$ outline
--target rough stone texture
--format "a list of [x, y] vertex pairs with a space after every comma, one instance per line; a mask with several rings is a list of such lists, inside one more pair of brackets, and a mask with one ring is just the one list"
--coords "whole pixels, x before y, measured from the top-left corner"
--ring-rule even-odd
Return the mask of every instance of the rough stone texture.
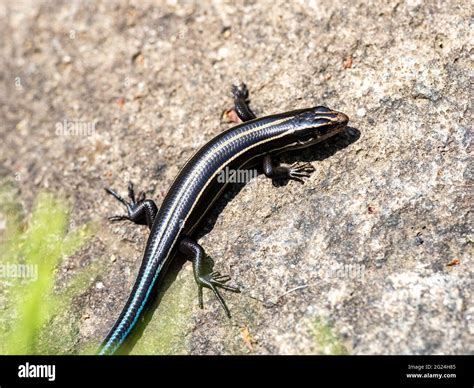
[[[0, 160], [6, 175], [14, 176], [27, 210], [41, 188], [72, 199], [74, 223], [96, 221], [101, 227], [83, 251], [67, 261], [69, 272], [99, 260], [104, 268], [99, 282], [83, 292], [72, 307], [80, 324], [77, 342], [63, 352], [77, 352], [88, 342], [101, 340], [119, 313], [137, 272], [146, 239], [146, 229], [127, 224], [109, 224], [104, 217], [119, 212], [119, 205], [101, 191], [109, 185], [125, 193], [128, 178], [160, 202], [176, 173], [197, 147], [230, 125], [221, 121], [222, 112], [231, 106], [229, 85], [240, 80], [248, 82], [254, 109], [260, 115], [323, 103], [350, 115], [352, 130], [343, 136], [288, 160], [313, 160], [317, 170], [304, 186], [294, 182], [278, 188], [261, 176], [244, 187], [221, 211], [212, 230], [200, 240], [219, 271], [231, 274], [243, 294], [225, 294], [234, 317], [228, 321], [214, 298], [207, 292], [204, 311], [198, 308], [190, 263], [173, 267], [166, 288], [131, 353], [241, 353], [460, 354], [474, 351], [472, 287], [472, 188], [474, 177], [471, 122], [472, 32], [472, 4], [468, 1], [297, 1], [242, 1], [166, 2], [132, 1], [119, 5], [114, 2], [0, 1], [1, 44], [0, 67]], [[65, 120], [96, 124], [90, 133], [62, 135], [57, 126]]]

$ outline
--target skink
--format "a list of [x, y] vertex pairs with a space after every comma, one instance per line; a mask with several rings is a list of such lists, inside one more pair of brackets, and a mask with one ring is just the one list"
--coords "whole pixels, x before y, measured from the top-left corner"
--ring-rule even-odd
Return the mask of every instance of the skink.
[[203, 248], [195, 241], [195, 233], [206, 212], [223, 192], [227, 182], [217, 178], [224, 169], [231, 170], [249, 169], [261, 164], [265, 175], [274, 180], [290, 179], [301, 182], [315, 170], [310, 163], [275, 164], [271, 157], [282, 151], [307, 147], [326, 139], [344, 130], [349, 120], [345, 114], [320, 106], [257, 118], [248, 105], [248, 91], [244, 84], [239, 87], [233, 86], [235, 111], [243, 123], [233, 127], [217, 135], [194, 154], [179, 172], [158, 210], [156, 204], [142, 193], [136, 199], [132, 183], [129, 184], [129, 202], [111, 189], [105, 189], [126, 207], [127, 215], [109, 217], [111, 221], [126, 220], [150, 227], [150, 232], [139, 272], [130, 295], [118, 319], [101, 345], [99, 354], [112, 354], [116, 352], [134, 327], [148, 300], [157, 279], [162, 277], [173, 258], [179, 253], [186, 255], [193, 262], [193, 273], [198, 286], [199, 306], [203, 306], [202, 289], [207, 288], [212, 290], [229, 317], [230, 313], [220, 293], [219, 288], [239, 293], [238, 288], [227, 285], [230, 277], [219, 273], [206, 271], [203, 264], [204, 254]]

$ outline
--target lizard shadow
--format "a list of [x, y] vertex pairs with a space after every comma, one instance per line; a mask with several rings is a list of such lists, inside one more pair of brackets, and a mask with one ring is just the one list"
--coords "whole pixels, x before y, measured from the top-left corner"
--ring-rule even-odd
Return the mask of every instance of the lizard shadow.
[[[180, 271], [187, 260], [182, 254], [177, 254], [175, 258], [171, 263], [166, 271], [162, 271], [165, 275], [159, 276], [156, 283], [160, 285], [153, 287], [152, 293], [145, 307], [143, 317], [140, 324], [136, 325], [119, 350], [117, 354], [129, 354], [143, 335], [145, 329], [152, 318], [158, 306], [161, 302], [166, 292], [176, 279]], [[296, 161], [305, 162], [321, 161], [330, 157], [339, 151], [349, 146], [358, 140], [361, 134], [359, 130], [353, 127], [347, 127], [345, 131], [323, 142], [301, 150], [287, 151], [278, 156], [276, 160], [286, 163], [291, 163]], [[233, 200], [240, 192], [247, 183], [233, 183], [228, 185], [224, 193], [211, 208], [209, 212], [199, 227], [195, 236], [197, 240], [208, 234], [214, 227], [220, 214], [221, 214], [229, 202]], [[214, 260], [205, 254], [205, 267], [211, 272], [214, 265]], [[275, 186], [286, 186], [290, 181], [287, 180], [278, 182]], [[195, 303], [197, 303], [197, 286], [196, 289], [196, 299]], [[321, 185], [326, 184], [322, 181]], [[257, 171], [261, 173], [261, 169]]]
[[[361, 132], [357, 129], [353, 127], [347, 127], [345, 131], [326, 140], [305, 149], [286, 151], [276, 157], [275, 160], [283, 163], [304, 162], [315, 162], [324, 160], [330, 157], [339, 151], [347, 147], [355, 142], [360, 138]], [[196, 235], [196, 239], [201, 238], [207, 234], [213, 229], [218, 218], [229, 202], [233, 200], [248, 183], [231, 183], [226, 189], [224, 194], [212, 207], [201, 225]], [[286, 186], [290, 181], [287, 179], [272, 183], [276, 188]], [[257, 169], [259, 174], [263, 173], [260, 165]]]

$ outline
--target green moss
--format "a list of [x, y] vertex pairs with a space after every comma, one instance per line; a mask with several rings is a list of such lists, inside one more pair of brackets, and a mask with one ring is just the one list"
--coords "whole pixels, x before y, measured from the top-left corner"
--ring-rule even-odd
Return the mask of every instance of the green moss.
[[313, 335], [315, 347], [315, 351], [317, 354], [332, 355], [339, 355], [348, 354], [347, 350], [340, 340], [333, 327], [326, 321], [320, 318], [316, 318], [312, 323], [310, 328]]
[[[90, 278], [90, 271], [97, 269], [92, 267], [73, 280], [69, 285], [58, 292], [54, 291], [55, 271], [62, 259], [76, 251], [93, 233], [92, 227], [87, 225], [68, 231], [69, 220], [67, 203], [45, 193], [39, 195], [27, 222], [21, 223], [20, 209], [12, 193], [12, 188], [2, 188], [0, 192], [1, 201], [0, 213], [5, 221], [6, 227], [0, 242], [0, 267], [2, 271], [0, 279], [0, 295], [2, 308], [0, 310], [0, 354], [53, 354], [66, 352], [74, 342], [76, 328], [74, 322], [67, 313], [74, 295], [84, 289], [85, 277]], [[24, 271], [19, 277], [19, 270]]]
[[[69, 354], [76, 351], [72, 348], [76, 341], [80, 337], [79, 330], [79, 316], [73, 311], [73, 298], [88, 290], [105, 269], [101, 266], [99, 262], [93, 262], [87, 267], [78, 271], [65, 287], [61, 288], [60, 292], [54, 293], [54, 300], [57, 307], [54, 315], [48, 323], [49, 330], [43, 330], [40, 336], [40, 340], [44, 344], [43, 348], [49, 349], [54, 354]], [[83, 345], [79, 352], [82, 354], [96, 354], [98, 344], [94, 342]]]
[[137, 336], [141, 337], [137, 340], [130, 354], [188, 354], [185, 332], [189, 332], [192, 321], [190, 319], [194, 304], [197, 303], [197, 290], [191, 273], [184, 273], [175, 280], [179, 268], [174, 269], [176, 270], [171, 269], [167, 276], [155, 303], [143, 319], [149, 321], [144, 325], [139, 323], [137, 330]]

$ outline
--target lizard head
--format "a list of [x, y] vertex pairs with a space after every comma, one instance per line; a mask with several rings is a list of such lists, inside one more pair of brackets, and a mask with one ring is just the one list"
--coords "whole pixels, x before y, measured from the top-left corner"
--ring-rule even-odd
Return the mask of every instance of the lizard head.
[[295, 127], [293, 135], [296, 139], [297, 144], [301, 147], [310, 146], [337, 134], [345, 129], [349, 120], [348, 116], [341, 112], [335, 111], [323, 106], [317, 106], [303, 111], [294, 117]]

